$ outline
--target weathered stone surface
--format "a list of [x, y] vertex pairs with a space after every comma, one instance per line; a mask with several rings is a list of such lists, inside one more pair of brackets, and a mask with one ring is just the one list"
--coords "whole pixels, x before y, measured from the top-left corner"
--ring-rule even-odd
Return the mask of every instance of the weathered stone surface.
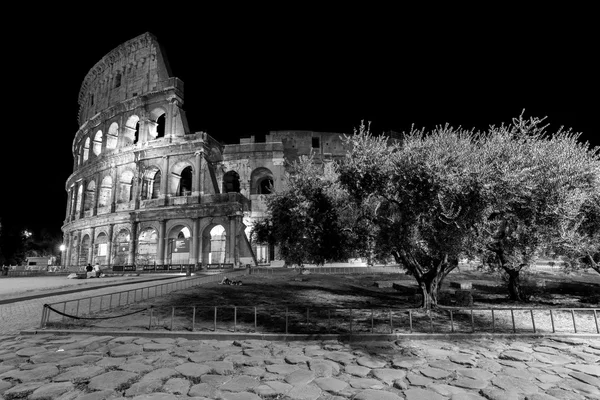
[[384, 361], [376, 359], [369, 357], [361, 357], [356, 360], [356, 361], [358, 365], [373, 369], [376, 368], [381, 368], [385, 367], [387, 363]]
[[[216, 394], [217, 390], [214, 386], [205, 382], [204, 382], [191, 386], [187, 394], [191, 397], [206, 397], [210, 399], [214, 399], [217, 398]], [[220, 391], [217, 392], [220, 393]]]
[[466, 378], [461, 377], [449, 383], [451, 384], [458, 387], [470, 389], [482, 389], [488, 386], [488, 381], [480, 380], [478, 379]]
[[163, 385], [162, 390], [168, 393], [182, 395], [187, 395], [190, 387], [190, 382], [188, 379], [180, 378], [171, 378]]
[[147, 343], [142, 345], [144, 351], [167, 351], [172, 349], [176, 346], [175, 344], [165, 343]]
[[192, 353], [189, 357], [189, 361], [193, 362], [200, 363], [208, 361], [218, 361], [222, 359], [224, 355], [220, 352], [215, 350], [213, 351], [205, 351], [194, 353]]
[[53, 382], [66, 382], [68, 381], [76, 383], [85, 382], [89, 381], [92, 377], [97, 376], [101, 374], [105, 371], [103, 367], [96, 366], [90, 365], [92, 366], [80, 366], [72, 367], [68, 370], [61, 374], [53, 378]]
[[176, 371], [189, 378], [199, 378], [203, 375], [211, 372], [211, 367], [202, 364], [194, 363], [185, 363], [174, 368]]
[[57, 363], [61, 360], [77, 356], [83, 354], [83, 350], [79, 349], [73, 349], [75, 350], [57, 351], [51, 352], [41, 353], [34, 355], [29, 358], [30, 362], [37, 364]]
[[568, 374], [574, 378], [580, 381], [593, 386], [600, 388], [600, 378], [598, 378], [588, 374], [580, 372], [572, 372]]
[[268, 365], [265, 367], [266, 371], [282, 375], [287, 375], [299, 369], [299, 367], [295, 365], [285, 364], [271, 364], [273, 365]]
[[14, 386], [5, 391], [2, 395], [5, 399], [14, 399], [25, 398], [32, 393], [38, 388], [45, 384], [44, 382], [28, 382], [20, 384]]
[[527, 400], [561, 400], [563, 399], [558, 399], [555, 397], [547, 394], [541, 393], [535, 393], [527, 396]]
[[26, 347], [16, 351], [16, 355], [20, 356], [21, 357], [29, 357], [38, 354], [43, 353], [48, 351], [49, 350], [45, 347]]
[[218, 387], [223, 385], [232, 379], [232, 376], [205, 374], [207, 375], [202, 375], [201, 379], [200, 377], [202, 383], [207, 383], [213, 386]]
[[143, 353], [143, 347], [135, 344], [129, 343], [130, 344], [125, 344], [112, 348], [109, 352], [110, 356], [115, 357], [126, 357]]
[[5, 391], [13, 386], [15, 385], [12, 382], [4, 380], [0, 380], [0, 395]]
[[531, 353], [526, 353], [521, 351], [513, 350], [508, 350], [503, 352], [499, 355], [499, 359], [514, 361], [519, 361], [523, 362], [527, 361], [531, 361], [533, 357]]
[[466, 365], [475, 367], [477, 365], [477, 361], [475, 357], [471, 355], [459, 354], [457, 355], [453, 355], [449, 357], [449, 360], [457, 364]]
[[137, 396], [152, 393], [158, 391], [163, 386], [161, 380], [143, 380], [134, 383], [126, 390], [125, 395], [128, 397]]
[[449, 385], [445, 384], [435, 383], [428, 386], [428, 389], [432, 390], [441, 395], [444, 396], [450, 397], [455, 394], [466, 393], [465, 389], [464, 389], [454, 386]]
[[350, 386], [354, 388], [361, 389], [383, 389], [387, 386], [380, 381], [376, 379], [370, 378], [351, 378], [349, 381]]
[[551, 388], [546, 391], [546, 393], [555, 397], [562, 400], [585, 400], [584, 396], [578, 393], [574, 392], [570, 390], [566, 390], [561, 388]]
[[244, 349], [242, 353], [247, 356], [252, 357], [257, 357], [264, 358], [271, 357], [271, 351], [267, 348], [246, 348], [248, 349]]
[[321, 390], [331, 393], [337, 394], [343, 391], [348, 385], [348, 383], [334, 378], [318, 378], [313, 381]]
[[293, 355], [289, 355], [285, 356], [285, 361], [291, 364], [300, 364], [307, 363], [312, 358], [303, 355], [291, 354]]
[[306, 385], [299, 385], [295, 386], [287, 393], [287, 397], [294, 400], [315, 400], [319, 398], [321, 394], [321, 389], [316, 386], [312, 384]]
[[309, 369], [314, 372], [316, 377], [330, 377], [334, 374], [333, 369], [331, 363], [333, 362], [325, 362], [330, 360], [325, 360], [323, 361], [311, 361], [309, 364]]
[[395, 380], [402, 379], [406, 376], [406, 372], [404, 370], [384, 368], [379, 369], [373, 369], [371, 372], [374, 377], [388, 384], [388, 385], [392, 385]]
[[253, 393], [245, 392], [235, 393], [229, 392], [225, 392], [221, 395], [220, 399], [225, 400], [262, 400], [260, 397]]
[[433, 381], [432, 380], [421, 375], [410, 372], [408, 372], [406, 376], [406, 378], [411, 385], [416, 386], [426, 386], [433, 383]]
[[166, 393], [147, 393], [149, 394], [144, 394], [135, 396], [131, 399], [134, 400], [177, 400], [180, 398], [179, 397], [172, 394]]
[[275, 381], [270, 381], [258, 386], [254, 387], [253, 391], [259, 395], [265, 397], [272, 397], [285, 394], [290, 391], [294, 387], [291, 385], [283, 382]]
[[362, 366], [349, 365], [344, 368], [344, 372], [348, 374], [355, 375], [353, 376], [365, 377], [370, 373], [371, 369], [363, 366]]
[[394, 393], [381, 390], [367, 389], [356, 394], [353, 400], [402, 400], [402, 398]]
[[236, 392], [242, 392], [250, 390], [260, 384], [259, 380], [254, 377], [242, 375], [241, 376], [237, 376], [230, 380], [226, 383], [222, 385], [219, 389], [223, 391]]
[[495, 375], [492, 373], [480, 368], [461, 368], [456, 371], [461, 375], [468, 378], [480, 380], [485, 381], [492, 379]]
[[128, 385], [138, 377], [137, 374], [125, 371], [111, 371], [92, 378], [88, 384], [88, 388], [95, 390], [117, 390], [124, 386]]
[[573, 358], [560, 354], [552, 354], [534, 353], [533, 356], [536, 360], [542, 363], [548, 364], [559, 365], [564, 364], [571, 363], [575, 360]]
[[337, 352], [330, 352], [323, 355], [324, 358], [327, 359], [334, 361], [343, 365], [347, 365], [351, 363], [355, 358], [355, 356], [349, 353], [336, 351]]
[[466, 393], [461, 393], [453, 394], [450, 399], [451, 400], [486, 400], [486, 398], [474, 393], [470, 393], [464, 392]]
[[100, 400], [115, 399], [118, 397], [117, 393], [109, 390], [101, 391], [97, 391], [89, 393], [79, 392], [78, 390], [74, 390], [62, 396], [58, 400]]
[[537, 393], [539, 391], [537, 386], [531, 381], [526, 380], [513, 377], [497, 376], [490, 380], [494, 385], [506, 391], [514, 391], [527, 394], [533, 393]]
[[425, 365], [422, 367], [429, 367], [436, 368], [453, 372], [458, 366], [457, 364], [452, 362], [448, 360], [432, 360], [432, 361], [427, 364], [429, 365]]
[[264, 368], [251, 366], [250, 367], [246, 367], [241, 369], [240, 372], [241, 373], [245, 375], [260, 377], [262, 377], [266, 372]]
[[563, 343], [571, 345], [579, 345], [586, 344], [587, 341], [585, 339], [573, 337], [550, 337], [549, 339], [556, 342]]
[[451, 373], [450, 371], [436, 368], [427, 367], [419, 370], [420, 373], [425, 376], [434, 379], [444, 379], [452, 374]]
[[154, 366], [146, 364], [139, 362], [133, 362], [129, 363], [129, 362], [118, 366], [118, 369], [126, 371], [133, 372], [139, 374], [144, 374], [153, 370], [157, 368]]
[[485, 388], [480, 391], [482, 395], [486, 398], [490, 400], [519, 400], [520, 398], [518, 391], [508, 391], [491, 387], [489, 388]]
[[70, 391], [74, 389], [73, 383], [69, 382], [55, 382], [51, 383], [48, 383], [37, 388], [29, 397], [30, 400], [40, 400], [55, 399], [65, 393]]
[[127, 358], [121, 357], [103, 357], [103, 358], [99, 360], [96, 364], [97, 366], [101, 366], [105, 368], [108, 368], [117, 367], [125, 363], [126, 359]]
[[595, 377], [600, 378], [600, 365], [596, 365], [576, 364], [568, 364], [564, 367], [575, 371], [582, 372]]
[[58, 366], [61, 368], [67, 368], [73, 366], [88, 364], [94, 363], [102, 359], [102, 356], [89, 354], [84, 354], [84, 355], [63, 359], [58, 362]]
[[299, 369], [285, 376], [284, 380], [289, 384], [296, 386], [306, 385], [312, 381], [316, 378], [314, 372], [301, 369]]
[[178, 371], [172, 368], [160, 368], [155, 370], [148, 373], [141, 378], [141, 380], [158, 380], [163, 381], [170, 378], [179, 375]]
[[59, 374], [59, 371], [57, 367], [53, 365], [44, 365], [28, 370], [12, 370], [5, 373], [0, 376], [0, 378], [9, 378], [23, 382], [42, 381], [46, 379], [50, 378]]

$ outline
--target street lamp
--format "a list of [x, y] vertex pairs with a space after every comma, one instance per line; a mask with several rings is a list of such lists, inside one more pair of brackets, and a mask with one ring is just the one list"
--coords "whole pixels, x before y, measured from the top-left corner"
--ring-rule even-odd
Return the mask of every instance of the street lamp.
[[60, 255], [61, 257], [59, 265], [60, 265], [61, 269], [63, 268], [63, 255], [66, 248], [67, 247], [63, 244], [62, 243], [59, 247], [60, 253], [61, 251]]

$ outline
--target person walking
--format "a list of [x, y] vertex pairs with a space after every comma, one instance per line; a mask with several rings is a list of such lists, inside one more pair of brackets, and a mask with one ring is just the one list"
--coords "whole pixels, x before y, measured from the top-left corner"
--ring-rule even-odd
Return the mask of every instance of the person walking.
[[100, 266], [98, 262], [97, 261], [93, 268], [94, 272], [96, 273], [96, 277], [99, 278], [101, 275], [101, 270]]

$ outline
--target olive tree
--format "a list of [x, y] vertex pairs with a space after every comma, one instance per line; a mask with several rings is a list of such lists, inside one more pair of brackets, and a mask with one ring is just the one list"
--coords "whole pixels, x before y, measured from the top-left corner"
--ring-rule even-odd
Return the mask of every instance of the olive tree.
[[[477, 163], [482, 167], [478, 177], [484, 189], [485, 205], [485, 216], [476, 226], [478, 234], [475, 247], [485, 265], [506, 274], [510, 299], [517, 301], [525, 300], [520, 283], [521, 272], [531, 267], [542, 252], [546, 251], [575, 253], [584, 249], [578, 244], [579, 239], [584, 238], [591, 244], [594, 236], [589, 228], [590, 218], [598, 213], [590, 205], [599, 184], [597, 151], [578, 141], [579, 135], [562, 128], [552, 134], [546, 131], [547, 126], [542, 125], [543, 119], [534, 118], [526, 119], [521, 116], [512, 120], [512, 124], [492, 127], [480, 137]], [[589, 232], [585, 232], [586, 225]]]
[[475, 162], [478, 136], [472, 132], [447, 126], [438, 127], [431, 132], [413, 129], [402, 137], [401, 142], [391, 143], [387, 137], [374, 137], [366, 126], [362, 125], [354, 135], [344, 137], [350, 149], [339, 168], [341, 186], [348, 192], [356, 212], [357, 226], [367, 226], [370, 233], [368, 241], [377, 257], [384, 258], [390, 255], [416, 279], [423, 296], [423, 306], [428, 308], [437, 304], [438, 291], [444, 278], [457, 267], [459, 258], [465, 255], [473, 239], [473, 227], [480, 220], [484, 207], [481, 185], [477, 178], [478, 166]]

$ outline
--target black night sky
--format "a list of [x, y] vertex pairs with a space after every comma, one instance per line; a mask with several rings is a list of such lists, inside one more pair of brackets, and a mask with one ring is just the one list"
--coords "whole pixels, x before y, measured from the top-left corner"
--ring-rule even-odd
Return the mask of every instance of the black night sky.
[[412, 125], [429, 128], [445, 123], [466, 128], [484, 129], [490, 125], [509, 121], [525, 110], [525, 116], [547, 117], [550, 132], [564, 126], [583, 133], [582, 139], [600, 147], [597, 119], [598, 77], [592, 74], [593, 39], [583, 23], [577, 28], [559, 29], [552, 20], [534, 25], [529, 15], [512, 14], [495, 22], [485, 18], [457, 20], [444, 16], [416, 15], [400, 10], [371, 14], [355, 8], [352, 16], [308, 10], [269, 10], [269, 14], [239, 12], [233, 17], [230, 12], [196, 9], [189, 18], [179, 4], [177, 9], [142, 11], [127, 15], [104, 15], [98, 10], [84, 16], [27, 16], [6, 39], [4, 50], [10, 67], [4, 77], [4, 120], [9, 122], [0, 145], [2, 176], [0, 215], [4, 221], [15, 221], [30, 229], [60, 232], [66, 209], [65, 183], [72, 170], [71, 144], [77, 129], [78, 93], [82, 81], [94, 64], [118, 45], [147, 31], [155, 35], [165, 50], [173, 74], [185, 82], [185, 108], [191, 131], [204, 131], [222, 142], [235, 143], [240, 136], [262, 135], [272, 130], [308, 130], [350, 133], [363, 121], [370, 121], [372, 132], [409, 131]]

